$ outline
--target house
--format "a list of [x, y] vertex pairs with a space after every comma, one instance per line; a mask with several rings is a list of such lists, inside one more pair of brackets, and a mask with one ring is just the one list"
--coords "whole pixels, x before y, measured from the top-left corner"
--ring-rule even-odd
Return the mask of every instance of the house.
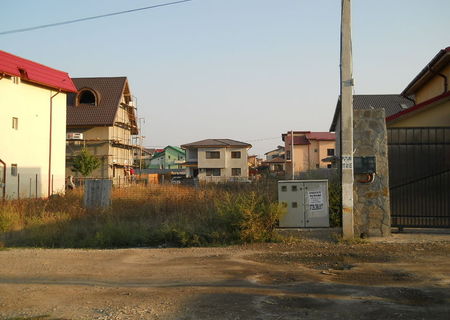
[[450, 47], [447, 48], [440, 50], [437, 54], [419, 73], [407, 86], [400, 94], [404, 97], [411, 97], [415, 104], [411, 107], [394, 114], [386, 117], [386, 121], [389, 128], [422, 127], [450, 127], [450, 94], [449, 89], [450, 67]]
[[[368, 204], [373, 203], [374, 196], [381, 197], [388, 196], [388, 202], [376, 208], [386, 207], [386, 212], [390, 209], [391, 226], [406, 227], [450, 227], [450, 206], [448, 201], [450, 185], [450, 106], [450, 94], [448, 88], [448, 79], [450, 75], [450, 46], [438, 52], [400, 94], [376, 95], [355, 95], [353, 99], [354, 117], [354, 157], [363, 157], [374, 156], [377, 180], [384, 183], [378, 195], [373, 189], [377, 186], [377, 182], [370, 184], [370, 194], [366, 197], [358, 193], [365, 188], [369, 191], [369, 185], [361, 185], [360, 178], [355, 174], [356, 183], [354, 188], [360, 205], [368, 197], [363, 211], [369, 212], [373, 209]], [[341, 105], [338, 99], [330, 131], [335, 131], [337, 138], [337, 155], [340, 156], [340, 113]], [[362, 148], [357, 145], [369, 135], [373, 137], [371, 146]], [[379, 139], [374, 137], [384, 130], [387, 137]], [[382, 126], [375, 117], [381, 117]], [[358, 124], [366, 124], [369, 126], [358, 126]]]
[[159, 149], [151, 148], [140, 147], [138, 146], [134, 151], [134, 166], [137, 168], [141, 168], [141, 169], [145, 168], [149, 168], [150, 164], [150, 161], [153, 156]]
[[114, 184], [128, 179], [129, 172], [128, 168], [133, 165], [134, 150], [139, 148], [132, 140], [132, 136], [139, 133], [136, 121], [136, 111], [133, 103], [128, 81], [126, 77], [97, 77], [93, 78], [72, 78], [78, 92], [67, 96], [67, 124], [66, 169], [67, 175], [72, 175], [73, 160], [84, 147], [101, 161], [101, 166], [92, 173], [91, 177], [113, 179]]
[[185, 150], [175, 146], [166, 146], [166, 147], [153, 155], [150, 161], [149, 169], [181, 169], [182, 165], [185, 161], [186, 157], [185, 156]]
[[65, 144], [66, 94], [77, 90], [67, 73], [43, 65], [11, 54], [0, 50], [0, 129], [1, 133], [0, 146], [0, 198], [16, 199], [26, 197], [43, 197], [58, 193], [64, 192], [65, 186]]
[[255, 155], [249, 155], [248, 158], [248, 166], [251, 168], [255, 168], [261, 165], [261, 161], [263, 160], [257, 157], [259, 156]]
[[262, 161], [261, 166], [266, 167], [270, 175], [274, 176], [283, 177], [284, 177], [286, 173], [285, 168], [286, 161], [285, 159], [280, 157], [275, 157], [277, 158], [272, 158], [269, 160]]
[[[401, 94], [353, 95], [353, 106], [354, 110], [372, 109], [384, 109], [386, 117], [386, 124], [388, 128], [401, 127], [445, 127], [450, 126], [450, 97], [448, 79], [450, 76], [450, 47], [440, 50], [437, 54], [404, 89]], [[340, 115], [341, 103], [339, 98], [338, 100], [330, 129], [331, 132], [340, 132]], [[339, 150], [339, 142], [337, 147]]]
[[[324, 158], [335, 155], [335, 134], [328, 132], [295, 131], [294, 131], [290, 131], [282, 134], [282, 139], [285, 143], [285, 168], [287, 175], [292, 176], [292, 161], [294, 164], [294, 175], [297, 175], [301, 172], [322, 168], [331, 168], [331, 162], [322, 161]], [[294, 156], [292, 160], [292, 152]]]
[[266, 161], [279, 158], [284, 159], [285, 157], [285, 148], [286, 147], [278, 145], [276, 149], [269, 151], [265, 153], [266, 159]]
[[236, 181], [247, 181], [249, 176], [248, 159], [248, 151], [252, 146], [248, 143], [227, 139], [207, 139], [182, 145], [181, 147], [186, 150], [186, 176], [189, 177], [197, 178], [201, 181], [215, 182]]

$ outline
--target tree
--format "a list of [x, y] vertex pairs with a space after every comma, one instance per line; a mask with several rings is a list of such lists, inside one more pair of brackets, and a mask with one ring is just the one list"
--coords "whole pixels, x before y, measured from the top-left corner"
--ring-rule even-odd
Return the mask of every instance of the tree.
[[100, 167], [101, 163], [101, 161], [96, 157], [90, 153], [89, 152], [86, 148], [83, 148], [80, 154], [75, 157], [72, 170], [74, 172], [80, 172], [84, 177], [88, 176], [96, 169]]

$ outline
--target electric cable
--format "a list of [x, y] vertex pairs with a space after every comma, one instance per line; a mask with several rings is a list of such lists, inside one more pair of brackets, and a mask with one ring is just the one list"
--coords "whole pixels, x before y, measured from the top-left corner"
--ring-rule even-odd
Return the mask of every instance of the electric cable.
[[193, 0], [181, 0], [172, 2], [149, 6], [146, 7], [138, 8], [122, 11], [99, 15], [71, 20], [48, 24], [18, 29], [9, 30], [0, 32], [0, 35], [3, 35], [17, 33], [31, 31], [46, 28], [75, 23], [102, 18], [118, 15], [124, 14], [156, 8], [161, 7], [178, 4], [191, 1]]

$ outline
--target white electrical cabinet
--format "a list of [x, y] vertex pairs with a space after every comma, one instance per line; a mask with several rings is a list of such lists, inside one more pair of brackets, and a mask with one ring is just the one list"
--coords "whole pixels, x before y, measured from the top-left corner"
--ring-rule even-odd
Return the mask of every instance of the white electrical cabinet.
[[285, 215], [280, 218], [279, 225], [281, 227], [301, 228], [320, 227], [329, 227], [329, 219], [328, 180], [284, 180], [278, 182], [278, 198], [280, 203], [284, 203], [287, 209]]

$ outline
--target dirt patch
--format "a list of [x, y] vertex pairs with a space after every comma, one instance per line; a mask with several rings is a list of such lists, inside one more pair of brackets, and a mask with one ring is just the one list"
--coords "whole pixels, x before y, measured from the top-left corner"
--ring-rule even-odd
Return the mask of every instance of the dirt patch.
[[448, 242], [394, 243], [369, 243], [349, 244], [307, 240], [217, 248], [86, 250], [73, 250], [13, 249], [0, 251], [0, 319], [28, 319], [41, 316], [42, 320], [71, 319], [95, 319], [102, 320], [149, 319], [153, 320], [186, 319], [257, 319], [261, 320], [326, 319], [447, 319], [450, 310], [450, 238]]

